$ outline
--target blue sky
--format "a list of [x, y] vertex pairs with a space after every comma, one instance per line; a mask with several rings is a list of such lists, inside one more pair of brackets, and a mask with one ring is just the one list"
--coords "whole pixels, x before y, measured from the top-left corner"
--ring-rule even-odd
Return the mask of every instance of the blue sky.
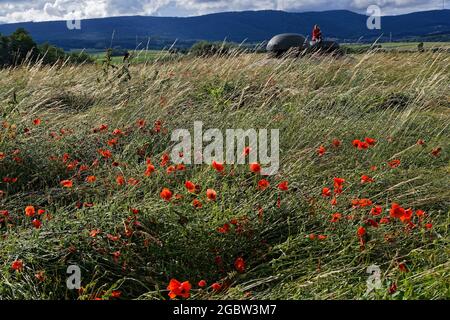
[[[390, 15], [427, 10], [442, 9], [445, 0], [0, 0], [0, 23], [27, 21], [62, 20], [72, 17], [73, 12], [80, 18], [90, 18], [125, 15], [184, 16], [188, 16], [227, 11], [257, 10], [270, 9], [298, 12], [305, 11], [321, 11], [337, 9], [345, 9], [362, 13], [366, 12], [367, 7], [374, 4], [380, 6], [383, 15]], [[450, 9], [450, 0], [447, 0], [446, 8]]]

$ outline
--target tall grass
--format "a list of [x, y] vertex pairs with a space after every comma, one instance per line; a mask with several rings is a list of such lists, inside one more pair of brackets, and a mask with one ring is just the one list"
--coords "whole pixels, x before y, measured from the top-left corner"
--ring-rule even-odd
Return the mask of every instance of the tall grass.
[[[112, 290], [121, 290], [123, 298], [168, 299], [166, 286], [172, 278], [193, 283], [192, 298], [237, 299], [432, 299], [449, 297], [449, 181], [448, 177], [450, 56], [446, 53], [371, 53], [340, 58], [320, 56], [281, 60], [267, 59], [264, 55], [248, 54], [229, 57], [192, 58], [130, 66], [131, 80], [122, 79], [119, 72], [104, 73], [100, 66], [25, 66], [0, 70], [0, 103], [3, 126], [0, 132], [0, 177], [19, 178], [15, 183], [0, 182], [0, 209], [9, 211], [9, 220], [0, 223], [0, 297], [4, 299], [75, 299], [110, 298]], [[168, 174], [160, 164], [161, 155], [171, 150], [170, 132], [178, 127], [192, 130], [194, 121], [203, 121], [205, 128], [280, 128], [280, 170], [278, 175], [268, 178], [271, 188], [263, 191], [257, 189], [258, 176], [250, 172], [247, 166], [227, 166], [223, 176], [207, 165], [187, 166], [186, 170]], [[409, 225], [394, 219], [375, 228], [366, 222], [388, 216], [392, 202], [426, 212], [425, 218], [414, 217]], [[334, 176], [345, 178], [344, 191], [334, 207], [321, 195], [324, 187], [332, 188]], [[66, 288], [67, 266], [73, 264], [81, 266], [83, 291], [71, 291]], [[382, 288], [366, 294], [369, 265], [378, 265], [382, 271]], [[354, 208], [351, 199], [368, 198], [384, 208], [381, 216], [372, 217], [369, 208]], [[52, 217], [41, 215], [42, 227], [37, 230], [23, 211], [29, 205], [44, 209]], [[353, 139], [376, 138], [377, 144], [365, 151], [352, 146]], [[164, 186], [184, 196], [166, 203], [158, 196]], [[200, 289], [195, 285], [202, 279], [223, 284], [222, 290]], [[186, 179], [202, 186], [201, 194], [193, 196], [184, 189]], [[137, 185], [118, 186], [115, 178], [120, 175], [139, 180]], [[246, 261], [246, 272], [237, 273], [233, 264], [239, 256]], [[148, 157], [157, 168], [150, 177], [144, 177]], [[214, 188], [218, 194], [217, 201], [206, 201], [205, 190]], [[101, 159], [98, 149], [111, 149], [114, 159]], [[22, 271], [11, 270], [11, 262], [22, 259], [24, 266]], [[276, 186], [283, 180], [289, 181], [289, 192], [279, 191]], [[232, 220], [230, 233], [222, 234], [216, 230]], [[376, 182], [361, 185], [361, 175], [370, 175]], [[73, 179], [74, 187], [67, 189], [59, 184], [64, 179]], [[393, 169], [386, 163], [395, 159], [402, 161], [399, 167]], [[191, 204], [194, 196], [204, 204], [197, 210]], [[331, 215], [338, 212], [344, 217], [338, 222], [331, 222]], [[357, 228], [364, 225], [367, 234], [358, 238]], [[113, 147], [106, 145], [111, 138], [118, 138], [118, 144]], [[87, 175], [96, 175], [94, 184], [85, 181]], [[109, 125], [106, 131], [94, 132], [101, 124]], [[311, 234], [327, 236], [325, 240], [311, 239]], [[317, 154], [320, 145], [327, 149], [323, 157]], [[147, 120], [144, 129], [135, 124], [141, 119]], [[338, 148], [331, 145], [334, 138], [343, 142]], [[162, 122], [162, 130], [155, 130], [154, 121]], [[111, 132], [117, 128], [124, 132], [118, 137]], [[45, 276], [44, 280], [34, 277], [41, 270]], [[100, 233], [93, 238], [89, 232], [98, 229]], [[398, 267], [403, 264], [408, 267], [405, 273]], [[40, 126], [33, 123], [34, 119], [42, 119]]]

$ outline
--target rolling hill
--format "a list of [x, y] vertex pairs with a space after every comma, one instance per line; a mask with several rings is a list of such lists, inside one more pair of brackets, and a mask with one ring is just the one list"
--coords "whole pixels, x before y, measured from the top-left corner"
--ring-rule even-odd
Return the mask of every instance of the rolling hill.
[[252, 11], [219, 13], [193, 17], [171, 17], [131, 16], [104, 18], [83, 20], [81, 30], [68, 30], [65, 21], [37, 22], [29, 22], [0, 25], [0, 33], [9, 34], [21, 26], [29, 31], [37, 42], [41, 43], [46, 42], [68, 49], [83, 48], [93, 48], [102, 49], [111, 45], [117, 47], [130, 48], [143, 47], [158, 48], [172, 44], [177, 39], [177, 46], [186, 47], [199, 40], [220, 41], [226, 39], [230, 41], [257, 43], [270, 39], [275, 34], [290, 32], [309, 34], [310, 30], [315, 23], [320, 24], [326, 37], [344, 42], [371, 42], [380, 37], [385, 40], [389, 39], [392, 32], [392, 39], [396, 41], [417, 40], [450, 41], [450, 10], [430, 11], [420, 12], [397, 16], [387, 16], [382, 18], [382, 30], [369, 30], [366, 26], [367, 16], [352, 12], [340, 10], [336, 11], [293, 13], [278, 11]]

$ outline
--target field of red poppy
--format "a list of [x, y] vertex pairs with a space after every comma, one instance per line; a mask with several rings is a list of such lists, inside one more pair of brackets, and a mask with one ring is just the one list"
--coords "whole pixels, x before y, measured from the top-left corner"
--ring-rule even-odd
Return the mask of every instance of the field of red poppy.
[[[449, 53], [384, 53], [349, 56], [343, 58], [313, 57], [296, 60], [272, 60], [253, 54], [224, 58], [189, 58], [130, 67], [131, 80], [119, 77], [120, 69], [109, 72], [96, 65], [43, 67], [31, 66], [0, 70], [0, 106], [1, 110], [0, 147], [0, 299], [434, 299], [450, 297], [449, 235], [450, 57]], [[173, 165], [169, 156], [172, 130], [179, 128], [192, 129], [194, 121], [202, 121], [207, 128], [257, 128], [280, 129], [280, 170], [276, 176], [261, 176], [258, 164], [230, 165], [219, 163], [199, 165]], [[73, 290], [67, 286], [68, 266], [79, 266], [81, 288]]]

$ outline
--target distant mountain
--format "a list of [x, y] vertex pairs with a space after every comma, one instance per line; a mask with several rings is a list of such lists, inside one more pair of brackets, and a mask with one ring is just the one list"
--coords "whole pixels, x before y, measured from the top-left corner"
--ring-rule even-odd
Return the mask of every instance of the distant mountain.
[[81, 30], [68, 30], [65, 21], [47, 22], [31, 22], [0, 25], [0, 33], [9, 34], [21, 26], [30, 32], [35, 40], [40, 43], [47, 42], [67, 49], [82, 48], [92, 48], [103, 49], [110, 46], [126, 48], [147, 47], [158, 48], [172, 44], [178, 38], [178, 46], [189, 46], [198, 40], [221, 41], [225, 39], [239, 43], [243, 41], [257, 43], [265, 41], [277, 34], [291, 32], [308, 35], [314, 24], [319, 24], [326, 38], [330, 38], [343, 42], [371, 42], [383, 35], [382, 40], [389, 39], [392, 32], [392, 39], [396, 41], [403, 40], [417, 40], [450, 41], [450, 10], [430, 11], [420, 12], [397, 16], [390, 16], [382, 17], [382, 30], [368, 30], [366, 26], [367, 16], [348, 11], [336, 11], [291, 13], [280, 11], [253, 11], [220, 13], [194, 17], [171, 17], [129, 16], [82, 20]]

